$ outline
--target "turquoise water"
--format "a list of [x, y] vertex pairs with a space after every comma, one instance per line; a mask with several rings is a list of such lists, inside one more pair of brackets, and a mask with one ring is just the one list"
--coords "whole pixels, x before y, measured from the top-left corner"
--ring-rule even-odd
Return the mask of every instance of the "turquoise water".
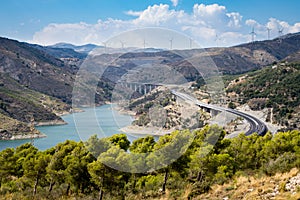
[[[84, 109], [85, 112], [76, 113], [68, 115], [61, 117], [68, 123], [67, 125], [51, 126], [47, 126], [37, 127], [37, 129], [48, 136], [44, 138], [34, 139], [34, 144], [38, 149], [43, 150], [47, 149], [54, 146], [59, 143], [68, 140], [80, 141], [81, 140], [85, 141], [92, 135], [96, 134], [100, 137], [107, 137], [117, 133], [120, 133], [119, 129], [126, 126], [131, 124], [132, 120], [133, 120], [131, 116], [118, 113], [114, 108], [113, 110], [113, 105], [104, 105], [99, 107], [94, 108], [90, 108]], [[0, 141], [0, 150], [2, 150], [11, 147], [15, 148], [20, 145], [32, 141], [29, 139], [25, 139], [27, 140]], [[131, 142], [139, 136], [127, 135]]]

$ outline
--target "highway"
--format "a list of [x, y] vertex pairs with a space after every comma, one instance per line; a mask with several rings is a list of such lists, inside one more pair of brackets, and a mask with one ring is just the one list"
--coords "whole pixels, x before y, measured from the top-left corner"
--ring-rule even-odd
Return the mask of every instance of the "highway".
[[181, 98], [186, 101], [190, 101], [199, 106], [205, 108], [211, 109], [216, 111], [227, 112], [234, 114], [243, 118], [247, 120], [250, 125], [250, 127], [245, 134], [246, 136], [250, 135], [254, 133], [258, 133], [258, 135], [262, 136], [266, 134], [268, 130], [267, 127], [262, 121], [255, 117], [246, 113], [241, 112], [233, 109], [216, 106], [217, 105], [206, 104], [187, 94], [179, 92], [172, 90], [171, 92], [175, 95]]

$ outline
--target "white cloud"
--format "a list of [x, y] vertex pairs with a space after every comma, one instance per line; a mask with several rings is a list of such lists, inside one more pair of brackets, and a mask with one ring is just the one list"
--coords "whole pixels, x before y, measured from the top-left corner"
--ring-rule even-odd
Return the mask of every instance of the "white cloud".
[[134, 11], [131, 10], [127, 11], [124, 13], [131, 16], [136, 16], [136, 17], [141, 15], [142, 12], [138, 11]]
[[171, 0], [171, 1], [174, 7], [175, 5], [175, 8], [178, 4], [178, 0]]
[[234, 12], [230, 13], [225, 14], [229, 17], [229, 20], [230, 18], [228, 25], [228, 26], [233, 28], [237, 28], [241, 27], [241, 24], [240, 24], [242, 20], [243, 17], [238, 13]]
[[[183, 10], [179, 10], [171, 9], [169, 5], [165, 4], [158, 5], [148, 6], [145, 10], [139, 11], [134, 11], [130, 10], [124, 13], [134, 17], [134, 19], [128, 20], [112, 19], [100, 20], [95, 24], [88, 24], [83, 22], [71, 24], [50, 24], [34, 34], [32, 42], [47, 45], [62, 42], [67, 42], [75, 44], [81, 44], [90, 43], [101, 44], [109, 38], [124, 31], [138, 28], [149, 27], [161, 27], [175, 30], [185, 34], [197, 41], [203, 47], [220, 45], [225, 46], [235, 45], [240, 43], [249, 42], [251, 39], [250, 33], [253, 26], [257, 35], [256, 40], [267, 39], [267, 27], [272, 28], [271, 35], [272, 38], [277, 37], [279, 27], [284, 28], [284, 33], [300, 32], [300, 23], [291, 25], [286, 22], [271, 18], [266, 24], [262, 24], [252, 19], [243, 19], [242, 15], [237, 12], [229, 12], [224, 5], [213, 4], [209, 5], [201, 4], [194, 4], [192, 13], [188, 13]], [[178, 1], [173, 2], [177, 5]], [[215, 38], [218, 34], [218, 39]]]
[[[283, 34], [300, 32], [300, 23], [295, 23], [294, 25], [290, 25], [290, 24], [284, 21], [280, 21], [280, 20], [274, 18], [270, 18], [268, 22], [265, 24], [261, 24], [255, 20], [252, 19], [246, 20], [245, 24], [253, 28], [256, 34], [256, 40], [261, 40], [266, 39], [266, 37], [268, 34], [268, 29], [270, 29], [270, 37], [272, 38], [277, 37]], [[279, 32], [282, 31], [282, 33]]]
[[225, 6], [220, 6], [217, 4], [208, 5], [202, 4], [195, 4], [193, 8], [193, 11], [195, 15], [206, 18], [212, 17], [215, 18], [217, 16], [223, 15], [226, 11], [226, 10]]
[[170, 10], [169, 7], [169, 5], [163, 4], [159, 4], [161, 5], [148, 6], [148, 8], [142, 12], [141, 13], [138, 17], [137, 19], [133, 20], [134, 23], [138, 25], [143, 25], [158, 26], [163, 24], [171, 20], [176, 20], [178, 17], [179, 12], [174, 10]]

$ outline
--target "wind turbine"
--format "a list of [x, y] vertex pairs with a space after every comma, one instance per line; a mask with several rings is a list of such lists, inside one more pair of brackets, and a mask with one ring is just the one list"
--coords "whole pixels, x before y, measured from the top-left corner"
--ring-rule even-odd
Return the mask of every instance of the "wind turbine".
[[217, 47], [219, 47], [219, 45], [218, 41], [222, 40], [221, 39], [219, 35], [217, 34], [216, 33], [215, 40]]
[[268, 40], [270, 40], [270, 31], [273, 30], [267, 27], [268, 36]]
[[120, 41], [122, 49], [124, 49], [125, 43], [122, 41]]
[[148, 44], [144, 38], [143, 43], [143, 48], [145, 49], [147, 44]]
[[102, 43], [104, 46], [105, 53], [107, 49], [107, 42], [103, 42]]
[[170, 40], [169, 38], [170, 44], [170, 50], [172, 50], [173, 44], [173, 38], [171, 38]]
[[254, 30], [254, 27], [253, 27], [251, 32], [250, 33], [252, 37], [252, 42], [254, 42], [254, 38], [256, 34]]
[[190, 49], [192, 49], [193, 40], [190, 38], [189, 39], [190, 45]]
[[283, 34], [284, 27], [282, 27], [278, 29], [278, 34], [280, 38]]

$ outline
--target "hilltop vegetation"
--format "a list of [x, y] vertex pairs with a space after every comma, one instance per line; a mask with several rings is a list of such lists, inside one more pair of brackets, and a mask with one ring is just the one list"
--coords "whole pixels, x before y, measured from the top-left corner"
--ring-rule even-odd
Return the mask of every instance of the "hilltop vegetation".
[[232, 97], [231, 99], [238, 105], [247, 103], [252, 110], [260, 110], [266, 108], [271, 109], [273, 114], [272, 121], [291, 129], [299, 128], [300, 119], [298, 114], [300, 110], [300, 64], [288, 64], [280, 63], [252, 73], [247, 74], [240, 79], [238, 77], [232, 84], [228, 86], [227, 91], [228, 95]]
[[[300, 135], [299, 131], [283, 132], [273, 136], [269, 134], [262, 137], [255, 134], [247, 137], [243, 134], [234, 139], [223, 139], [225, 132], [217, 126], [210, 126], [194, 132], [192, 136], [189, 131], [174, 132], [169, 135], [161, 136], [157, 142], [150, 136], [142, 138], [130, 143], [124, 134], [115, 135], [111, 137], [99, 139], [95, 136], [91, 137], [85, 144], [81, 142], [67, 141], [45, 151], [40, 151], [30, 144], [25, 144], [15, 149], [9, 148], [0, 153], [0, 197], [6, 199], [56, 199], [60, 198], [67, 199], [150, 199], [202, 199], [208, 191], [211, 197], [227, 197], [231, 199], [241, 199], [239, 194], [248, 192], [254, 186], [244, 187], [244, 191], [232, 192], [246, 179], [251, 182], [263, 176], [267, 180], [277, 173], [289, 172], [294, 167], [300, 168]], [[152, 161], [165, 159], [166, 154], [155, 154], [156, 150], [173, 147], [175, 143], [185, 138], [193, 138], [190, 144], [180, 157], [170, 165], [154, 171], [146, 167], [153, 165]], [[260, 192], [252, 194], [248, 199], [255, 199], [264, 194], [271, 193], [277, 189], [272, 186], [280, 187], [276, 196], [287, 195], [285, 187], [290, 177], [295, 176], [298, 172], [294, 170], [293, 174], [279, 180], [275, 179], [274, 184]], [[119, 169], [130, 169], [135, 171], [139, 165], [145, 165], [146, 172], [134, 174], [119, 171], [102, 164], [105, 163], [112, 163]], [[143, 164], [143, 160], [134, 160], [137, 153], [148, 153], [144, 159], [149, 161]], [[216, 188], [215, 184], [224, 184], [224, 187], [220, 186], [216, 194], [212, 189]], [[186, 147], [182, 146], [172, 153], [180, 152]], [[299, 190], [295, 191], [299, 196]], [[217, 140], [215, 144], [211, 141]]]

